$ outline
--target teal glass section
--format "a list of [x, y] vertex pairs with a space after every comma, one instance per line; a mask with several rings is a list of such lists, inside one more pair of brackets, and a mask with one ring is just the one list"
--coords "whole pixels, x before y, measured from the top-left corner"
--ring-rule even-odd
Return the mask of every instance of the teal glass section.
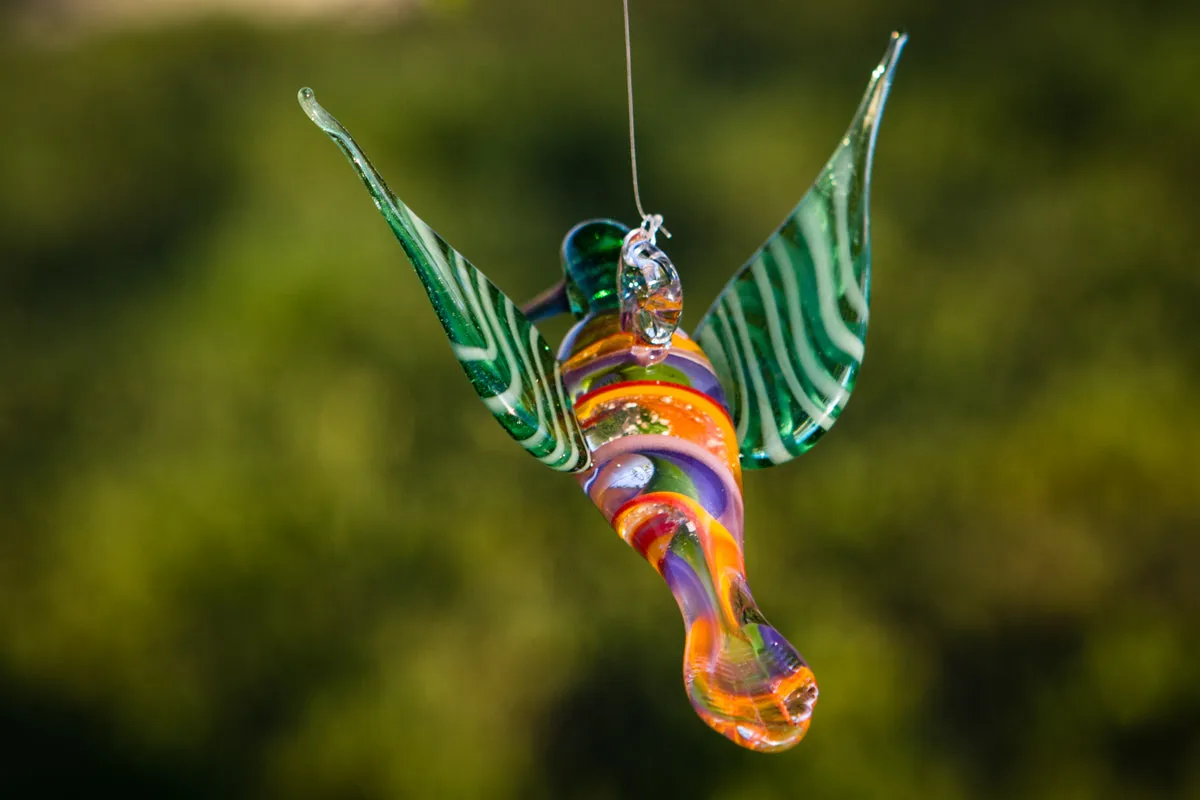
[[564, 238], [561, 253], [571, 311], [578, 319], [587, 314], [620, 310], [620, 302], [617, 292], [617, 277], [624, 238], [631, 229], [616, 220], [599, 219], [582, 222], [571, 229]]

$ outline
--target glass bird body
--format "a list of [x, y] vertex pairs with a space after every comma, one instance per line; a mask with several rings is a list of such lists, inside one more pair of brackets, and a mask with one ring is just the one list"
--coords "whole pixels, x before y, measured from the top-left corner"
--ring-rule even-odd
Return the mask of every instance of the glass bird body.
[[[863, 357], [870, 285], [869, 178], [876, 134], [904, 36], [894, 33], [851, 125], [810, 191], [726, 286], [691, 336], [674, 329], [683, 300], [674, 281], [642, 283], [631, 290], [619, 276], [629, 228], [612, 220], [590, 220], [570, 230], [562, 246], [563, 280], [521, 309], [394, 196], [347, 131], [303, 89], [300, 104], [349, 158], [407, 254], [472, 385], [493, 415], [519, 444], [552, 469], [572, 473], [614, 530], [660, 573], [679, 605], [685, 623], [684, 682], [691, 704], [707, 725], [742, 746], [766, 752], [788, 749], [805, 736], [819, 692], [812, 672], [798, 652], [765, 618], [753, 600], [744, 570], [742, 471], [782, 464], [808, 450], [834, 424], [850, 396]], [[555, 357], [534, 324], [537, 320], [568, 311], [578, 319]], [[673, 266], [663, 258], [664, 275], [674, 277]], [[644, 321], [639, 333], [630, 329], [632, 318]]]

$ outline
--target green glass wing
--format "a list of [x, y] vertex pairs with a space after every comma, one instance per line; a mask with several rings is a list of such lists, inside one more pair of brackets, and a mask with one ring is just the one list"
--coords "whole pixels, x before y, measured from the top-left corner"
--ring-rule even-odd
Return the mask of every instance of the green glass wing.
[[525, 449], [552, 468], [564, 472], [577, 472], [590, 466], [590, 456], [564, 387], [560, 369], [546, 340], [514, 303], [397, 198], [344, 127], [317, 103], [310, 89], [302, 89], [298, 99], [309, 117], [335, 142], [351, 162], [403, 248], [427, 292], [455, 354], [481, 399], [508, 433]]
[[868, 206], [870, 171], [877, 132], [894, 69], [907, 36], [895, 32], [881, 63], [875, 70], [850, 129], [812, 187], [780, 227], [729, 282], [700, 323], [693, 336], [712, 360], [727, 397], [739, 440], [742, 466], [748, 469], [781, 464], [808, 450], [835, 422], [849, 398], [863, 356], [868, 317], [870, 258]]

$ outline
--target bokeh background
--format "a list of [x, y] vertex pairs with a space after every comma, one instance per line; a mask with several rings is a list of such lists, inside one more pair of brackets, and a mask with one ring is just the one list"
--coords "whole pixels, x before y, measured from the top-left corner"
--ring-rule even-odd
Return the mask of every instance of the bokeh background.
[[816, 450], [789, 466], [746, 475], [748, 571], [760, 606], [812, 662], [823, 691], [808, 740], [781, 757], [744, 752], [708, 731], [690, 709], [679, 678], [683, 632], [673, 600], [653, 570], [615, 536], [570, 480], [546, 470], [508, 441], [471, 392], [403, 255], [342, 157], [295, 104], [303, 84], [350, 127], [404, 199], [517, 300], [556, 280], [558, 242], [571, 223], [597, 215], [634, 219], [628, 172], [620, 2], [469, 2], [9, 0], [0, 4], [0, 794], [5, 797], [354, 798], [429, 797], [1064, 798], [1200, 796], [1200, 24], [1200, 3], [1105, 0], [1010, 0], [1004, 3], [637, 0], [633, 3], [641, 178], [647, 204], [667, 217], [693, 325], [718, 289], [800, 197], [840, 137], [893, 26], [911, 34], [879, 140], [872, 201], [875, 277], [869, 353], [850, 411]]

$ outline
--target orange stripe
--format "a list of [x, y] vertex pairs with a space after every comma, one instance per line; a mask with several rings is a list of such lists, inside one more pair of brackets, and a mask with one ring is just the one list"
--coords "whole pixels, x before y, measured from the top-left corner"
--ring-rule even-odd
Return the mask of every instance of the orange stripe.
[[680, 398], [685, 396], [689, 401], [699, 405], [716, 422], [731, 444], [737, 441], [731, 417], [726, 409], [709, 396], [693, 388], [673, 383], [654, 381], [627, 381], [601, 387], [585, 394], [576, 399], [574, 407], [578, 419], [583, 420], [590, 416], [590, 411], [597, 405], [614, 399], [629, 398], [640, 396]]
[[741, 484], [741, 465], [735, 430], [727, 411], [708, 395], [680, 384], [651, 381], [630, 381], [601, 387], [581, 397], [573, 408], [593, 449], [612, 440], [599, 441], [591, 438], [592, 426], [606, 415], [619, 412], [622, 406], [631, 403], [655, 416], [668, 427], [663, 435], [687, 441], [708, 451], [729, 468], [740, 490]]

